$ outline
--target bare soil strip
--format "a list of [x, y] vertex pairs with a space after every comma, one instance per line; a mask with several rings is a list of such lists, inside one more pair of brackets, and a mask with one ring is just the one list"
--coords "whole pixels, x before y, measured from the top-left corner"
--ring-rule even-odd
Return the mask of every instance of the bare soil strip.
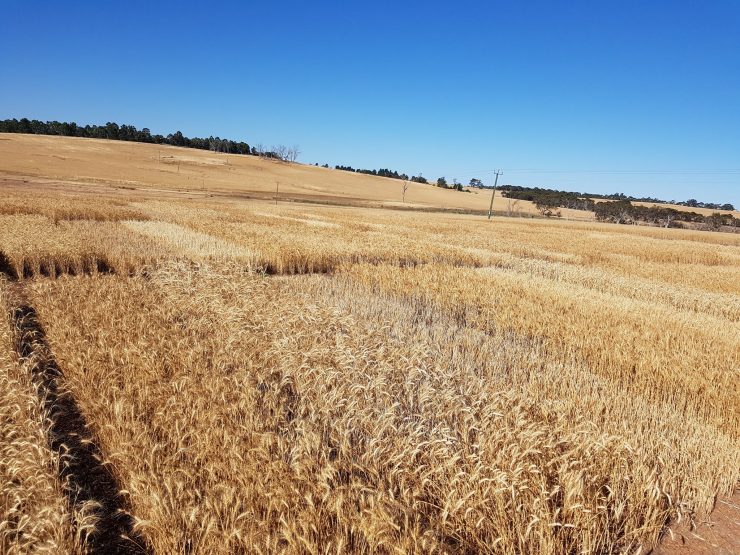
[[678, 525], [672, 526], [659, 546], [653, 551], [653, 555], [731, 555], [740, 553], [740, 489], [731, 498], [718, 498], [714, 511], [707, 517], [691, 526], [685, 525]]
[[92, 532], [87, 534], [86, 543], [91, 553], [122, 554], [147, 554], [144, 541], [134, 530], [134, 519], [124, 510], [124, 501], [120, 494], [121, 488], [109, 468], [104, 462], [105, 458], [96, 444], [88, 428], [87, 422], [75, 400], [63, 387], [63, 375], [54, 357], [34, 308], [23, 302], [23, 292], [17, 284], [15, 297], [21, 302], [14, 303], [11, 316], [16, 330], [16, 349], [20, 358], [29, 361], [33, 380], [36, 385], [41, 403], [50, 420], [49, 443], [52, 450], [58, 452], [63, 462], [59, 471], [62, 482], [68, 484], [66, 495], [73, 510], [93, 501], [98, 508], [94, 511], [97, 522]]

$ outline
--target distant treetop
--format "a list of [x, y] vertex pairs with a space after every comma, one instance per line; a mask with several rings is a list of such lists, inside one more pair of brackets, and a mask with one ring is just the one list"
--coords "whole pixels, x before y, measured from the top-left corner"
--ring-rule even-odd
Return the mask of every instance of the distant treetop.
[[245, 142], [239, 142], [212, 136], [207, 138], [190, 138], [183, 135], [181, 131], [166, 135], [152, 134], [148, 128], [138, 129], [132, 125], [119, 125], [110, 121], [104, 125], [88, 125], [82, 126], [72, 122], [42, 121], [23, 118], [19, 120], [14, 119], [0, 120], [0, 132], [81, 137], [170, 145], [237, 154], [257, 154], [256, 149], [252, 148]]

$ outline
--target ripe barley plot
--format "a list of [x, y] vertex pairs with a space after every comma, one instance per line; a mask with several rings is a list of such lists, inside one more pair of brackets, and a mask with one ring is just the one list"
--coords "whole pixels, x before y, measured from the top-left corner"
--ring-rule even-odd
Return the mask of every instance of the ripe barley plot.
[[[461, 216], [401, 214], [377, 210], [134, 198], [128, 204], [97, 203], [98, 220], [51, 219], [44, 204], [15, 202], [26, 210], [0, 216], [0, 246], [8, 267], [56, 268], [22, 273], [27, 304], [34, 307], [69, 392], [120, 490], [133, 520], [122, 530], [153, 552], [422, 553], [618, 553], [650, 548], [668, 520], [708, 512], [716, 496], [730, 492], [738, 482], [740, 463], [737, 384], [740, 313], [738, 269], [740, 240], [735, 236], [564, 222], [512, 221], [482, 228], [477, 220]], [[86, 256], [110, 261], [112, 274], [76, 272], [53, 279], [37, 276], [62, 274]], [[57, 243], [24, 236], [23, 221], [60, 238]], [[61, 505], [51, 522], [87, 522]], [[83, 237], [86, 228], [100, 231], [90, 242]]]

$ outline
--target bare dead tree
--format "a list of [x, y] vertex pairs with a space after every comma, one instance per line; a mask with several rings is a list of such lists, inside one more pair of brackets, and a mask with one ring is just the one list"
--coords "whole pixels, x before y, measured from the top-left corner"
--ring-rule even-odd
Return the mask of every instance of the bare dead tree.
[[284, 145], [273, 145], [271, 148], [271, 153], [277, 158], [282, 161], [288, 161], [288, 148]]
[[630, 213], [626, 210], [622, 210], [617, 216], [616, 221], [616, 223], [620, 224], [625, 223], [634, 223], [632, 220]]
[[402, 202], [406, 203], [405, 202], [405, 197], [408, 187], [408, 180], [403, 179], [405, 180], [403, 180], [402, 191], [403, 191], [402, 196]]
[[290, 148], [287, 149], [287, 159], [291, 162], [295, 162], [298, 157], [300, 153], [298, 145], [295, 145]]
[[514, 212], [518, 212], [517, 206], [519, 202], [519, 198], [515, 200], [510, 197], [508, 197], [508, 214], [510, 217], [513, 216]]

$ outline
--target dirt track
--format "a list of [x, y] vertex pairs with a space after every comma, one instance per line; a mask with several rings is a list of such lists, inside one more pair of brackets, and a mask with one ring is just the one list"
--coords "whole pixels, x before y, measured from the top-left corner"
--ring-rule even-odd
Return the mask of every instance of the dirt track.
[[656, 555], [734, 555], [740, 553], [740, 492], [736, 492], [732, 497], [719, 499], [714, 510], [710, 516], [699, 520], [694, 530], [684, 524], [673, 527], [665, 537], [660, 547], [653, 552]]

